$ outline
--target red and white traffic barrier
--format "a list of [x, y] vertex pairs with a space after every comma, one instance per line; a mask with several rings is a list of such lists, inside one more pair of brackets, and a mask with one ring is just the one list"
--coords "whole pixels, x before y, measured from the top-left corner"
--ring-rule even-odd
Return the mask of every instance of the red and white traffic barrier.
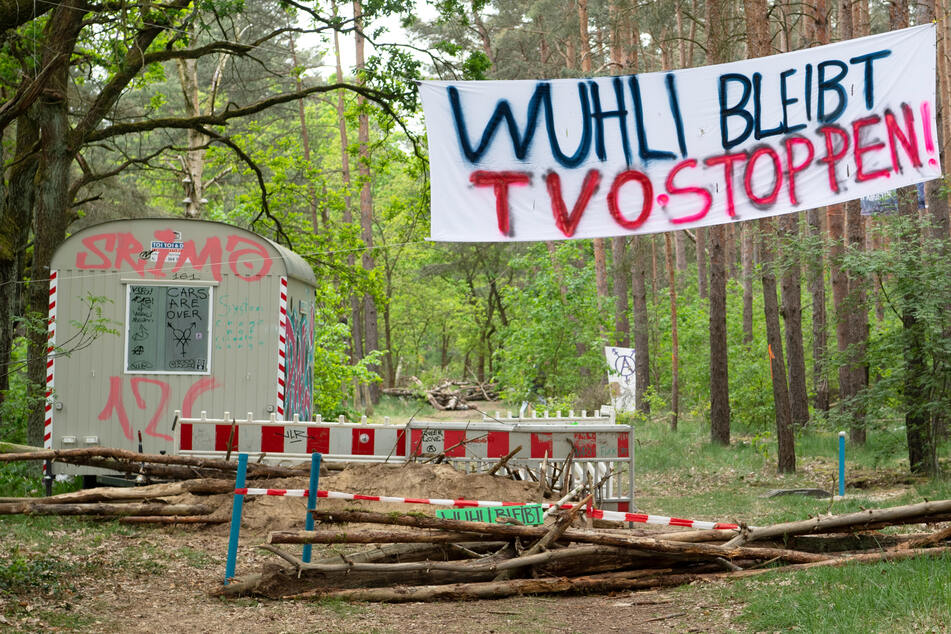
[[[731, 523], [702, 521], [647, 514], [634, 513], [587, 508], [584, 512], [593, 519], [598, 519], [666, 526], [673, 526], [703, 530], [731, 530], [740, 528], [737, 524]], [[462, 499], [417, 498], [366, 495], [341, 492], [317, 490], [317, 498], [434, 505], [462, 508], [469, 507], [491, 507], [520, 506], [525, 502], [482, 501]], [[308, 489], [299, 489], [235, 488], [235, 495], [253, 495], [299, 497], [308, 497]], [[572, 508], [571, 504], [564, 504], [559, 507], [566, 510]], [[540, 505], [546, 509], [554, 506], [549, 503]]]

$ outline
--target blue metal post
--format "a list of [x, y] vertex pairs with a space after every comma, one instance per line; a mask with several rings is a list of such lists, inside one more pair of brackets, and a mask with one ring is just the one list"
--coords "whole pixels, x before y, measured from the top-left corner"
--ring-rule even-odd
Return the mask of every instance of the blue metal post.
[[838, 484], [838, 494], [841, 498], [845, 496], [845, 485], [844, 481], [845, 477], [845, 443], [846, 431], [840, 431], [838, 436], [839, 442], [839, 461]]
[[[237, 551], [243, 507], [244, 495], [235, 493], [234, 497], [225, 575], [224, 583], [226, 586], [235, 575]], [[245, 452], [238, 456], [238, 461], [235, 484], [235, 490], [245, 488], [248, 456]]]
[[[305, 530], [311, 531], [314, 527], [314, 518], [310, 511], [316, 508], [317, 493], [319, 482], [319, 475], [322, 458], [322, 454], [314, 452], [312, 457], [306, 517], [305, 518]], [[304, 544], [302, 552], [302, 561], [310, 564], [312, 551], [312, 544]]]

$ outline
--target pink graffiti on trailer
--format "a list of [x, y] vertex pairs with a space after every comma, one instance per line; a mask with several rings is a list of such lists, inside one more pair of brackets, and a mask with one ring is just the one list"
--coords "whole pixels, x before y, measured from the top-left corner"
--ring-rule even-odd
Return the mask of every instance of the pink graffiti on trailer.
[[[172, 250], [168, 249], [146, 249], [131, 232], [112, 232], [93, 235], [82, 238], [82, 243], [86, 249], [77, 253], [75, 266], [84, 270], [102, 270], [119, 269], [127, 265], [142, 277], [164, 278], [180, 271], [187, 265], [197, 272], [209, 266], [213, 277], [219, 283], [222, 279], [222, 264], [226, 262], [234, 275], [248, 282], [260, 281], [271, 270], [272, 256], [261, 242], [239, 235], [228, 235], [223, 248], [221, 238], [214, 236], [207, 239], [200, 245], [194, 240], [181, 241], [182, 246], [174, 266], [168, 271], [164, 270]], [[154, 232], [156, 240], [166, 243], [175, 241], [175, 232], [171, 230], [158, 230]], [[156, 258], [152, 263], [153, 250]]]

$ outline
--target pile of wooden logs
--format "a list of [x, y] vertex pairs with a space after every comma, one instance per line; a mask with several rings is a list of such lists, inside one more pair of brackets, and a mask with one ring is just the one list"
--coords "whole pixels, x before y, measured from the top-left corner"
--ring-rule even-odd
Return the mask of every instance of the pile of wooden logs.
[[465, 410], [470, 409], [469, 401], [488, 401], [497, 400], [499, 395], [495, 385], [487, 383], [457, 381], [445, 379], [433, 388], [425, 388], [422, 382], [416, 377], [410, 377], [413, 387], [384, 388], [383, 392], [388, 395], [404, 397], [420, 398], [425, 400], [437, 410]]
[[[951, 521], [951, 500], [865, 511], [756, 528], [658, 533], [626, 529], [600, 530], [572, 528], [586, 504], [587, 498], [544, 526], [481, 523], [428, 517], [415, 514], [387, 514], [358, 511], [314, 511], [318, 530], [271, 532], [264, 548], [287, 562], [224, 587], [220, 593], [230, 595], [254, 593], [272, 597], [331, 597], [349, 600], [397, 602], [451, 599], [483, 599], [525, 594], [606, 592], [672, 586], [702, 580], [742, 577], [770, 571], [788, 571], [818, 566], [837, 566], [852, 562], [867, 562], [946, 553], [951, 546], [940, 545], [951, 537], [951, 528], [913, 534], [879, 533], [877, 529], [903, 524], [928, 524]], [[372, 549], [306, 563], [277, 544], [378, 544]]]
[[177, 524], [192, 523], [211, 524], [228, 522], [228, 517], [212, 517], [218, 506], [204, 503], [168, 503], [166, 499], [186, 493], [197, 495], [208, 495], [231, 492], [234, 488], [234, 481], [210, 479], [194, 479], [186, 481], [166, 483], [136, 487], [105, 487], [89, 489], [42, 498], [0, 498], [0, 515], [20, 514], [39, 515], [78, 515], [105, 518], [119, 518], [120, 523], [149, 524]]
[[[165, 500], [182, 494], [207, 495], [233, 492], [236, 462], [191, 457], [136, 453], [131, 451], [99, 447], [64, 450], [40, 450], [30, 447], [12, 447], [24, 450], [0, 454], [0, 462], [27, 461], [53, 461], [109, 469], [139, 480], [148, 481], [152, 478], [175, 481], [136, 487], [102, 487], [41, 498], [0, 498], [0, 515], [19, 514], [48, 515], [78, 515], [108, 518], [119, 517], [122, 523], [149, 523], [153, 524], [192, 523], [210, 524], [227, 522], [229, 517], [213, 516], [218, 506], [204, 503], [170, 503]], [[260, 464], [247, 464], [248, 479], [305, 476], [309, 467], [292, 468]], [[10, 450], [9, 444], [1, 449]]]

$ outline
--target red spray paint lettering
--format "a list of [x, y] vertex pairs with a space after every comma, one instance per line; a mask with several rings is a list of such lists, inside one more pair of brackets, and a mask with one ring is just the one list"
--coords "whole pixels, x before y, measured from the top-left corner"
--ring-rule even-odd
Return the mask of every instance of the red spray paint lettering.
[[[269, 273], [273, 258], [263, 243], [248, 237], [237, 235], [229, 235], [223, 247], [221, 237], [213, 236], [200, 243], [193, 240], [184, 240], [177, 259], [170, 273], [174, 274], [186, 268], [198, 271], [209, 268], [214, 279], [220, 282], [222, 278], [222, 264], [226, 262], [232, 274], [248, 282], [257, 282]], [[156, 260], [154, 266], [145, 268], [154, 251], [146, 248], [131, 233], [116, 232], [98, 234], [84, 237], [81, 242], [85, 248], [77, 253], [75, 266], [84, 270], [104, 270], [121, 269], [127, 265], [141, 277], [152, 276], [156, 278], [168, 277], [165, 266], [168, 262], [171, 251], [167, 249], [154, 249]], [[158, 242], [168, 242], [175, 234], [170, 230], [158, 230], [153, 234]]]
[[[172, 436], [159, 432], [157, 427], [161, 419], [168, 416], [168, 406], [171, 396], [171, 385], [165, 381], [141, 377], [129, 378], [129, 386], [137, 408], [152, 415], [144, 431], [147, 436], [169, 441], [173, 440]], [[109, 381], [109, 393], [106, 403], [98, 416], [99, 421], [109, 421], [115, 415], [121, 426], [123, 433], [128, 440], [133, 440], [133, 430], [129, 413], [126, 407], [124, 397], [125, 388], [122, 376], [110, 376]], [[203, 393], [222, 386], [212, 377], [204, 377], [196, 381], [187, 391], [182, 401], [182, 413], [185, 418], [191, 417], [195, 400]], [[143, 391], [143, 386], [153, 386], [152, 390], [147, 387]], [[181, 432], [185, 434], [184, 424]], [[157, 400], [155, 392], [157, 387]]]
[[[915, 111], [907, 104], [901, 104], [899, 117], [889, 109], [856, 119], [845, 127], [834, 124], [823, 125], [814, 130], [815, 141], [799, 133], [776, 141], [777, 148], [765, 143], [745, 152], [724, 153], [699, 160], [690, 158], [677, 162], [666, 174], [663, 192], [655, 197], [652, 179], [642, 171], [627, 168], [613, 177], [606, 198], [607, 211], [619, 227], [632, 231], [646, 224], [657, 207], [666, 208], [672, 199], [692, 200], [691, 211], [675, 216], [663, 210], [670, 229], [703, 219], [712, 207], [713, 190], [724, 192], [725, 214], [735, 219], [740, 195], [751, 206], [766, 212], [777, 204], [784, 189], [793, 206], [802, 204], [797, 187], [797, 178], [809, 170], [826, 170], [829, 191], [835, 195], [843, 191], [844, 177], [856, 183], [889, 177], [908, 167], [920, 168], [923, 164], [918, 141], [920, 125], [926, 153], [934, 153], [930, 104], [922, 103], [921, 118], [916, 122]], [[544, 178], [550, 201], [554, 225], [566, 237], [573, 237], [584, 213], [604, 213], [603, 209], [590, 210], [590, 203], [602, 179], [602, 173], [592, 168], [586, 174], [570, 214], [562, 194], [561, 176], [555, 171], [548, 172]], [[495, 195], [495, 209], [500, 233], [511, 238], [515, 234], [510, 222], [510, 186], [531, 186], [532, 173], [504, 171], [496, 172], [481, 170], [472, 173], [470, 180], [476, 187], [493, 187]], [[629, 187], [635, 192], [633, 205], [623, 206], [620, 194]], [[847, 174], [841, 164], [850, 155], [856, 170]], [[869, 168], [870, 159], [876, 159], [876, 169]]]

